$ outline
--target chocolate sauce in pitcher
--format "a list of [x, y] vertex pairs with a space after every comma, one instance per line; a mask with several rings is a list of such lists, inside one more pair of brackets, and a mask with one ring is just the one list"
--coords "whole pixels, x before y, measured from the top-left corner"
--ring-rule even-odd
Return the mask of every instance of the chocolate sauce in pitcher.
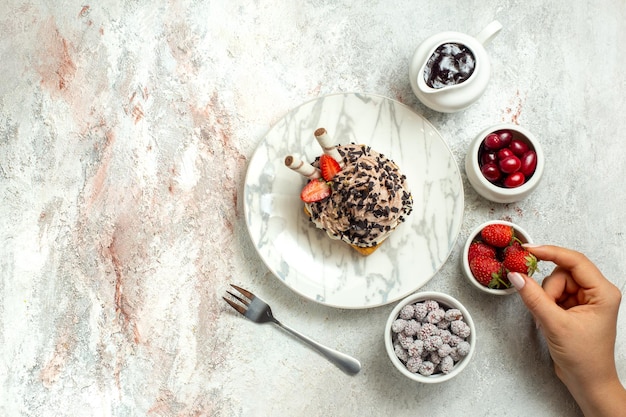
[[475, 56], [467, 46], [457, 43], [444, 43], [437, 47], [428, 60], [424, 70], [424, 80], [429, 87], [436, 89], [459, 84], [467, 80], [473, 74], [475, 67]]

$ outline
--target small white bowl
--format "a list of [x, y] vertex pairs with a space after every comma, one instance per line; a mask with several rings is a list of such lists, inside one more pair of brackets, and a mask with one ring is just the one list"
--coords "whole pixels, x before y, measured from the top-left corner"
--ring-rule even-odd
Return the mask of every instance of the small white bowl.
[[[414, 381], [425, 383], [438, 383], [447, 381], [459, 374], [469, 363], [475, 351], [476, 342], [477, 338], [475, 325], [471, 316], [465, 307], [456, 299], [446, 294], [438, 292], [421, 292], [409, 296], [399, 302], [391, 312], [385, 326], [384, 342], [387, 353], [391, 361], [395, 368], [408, 378]], [[417, 373], [410, 372], [405, 365], [398, 357], [394, 351], [392, 325], [399, 316], [401, 309], [409, 304], [414, 304], [426, 300], [434, 300], [447, 309], [455, 308], [461, 311], [464, 320], [470, 328], [470, 334], [465, 340], [469, 343], [470, 347], [468, 354], [455, 363], [452, 371], [446, 374], [442, 373], [437, 373], [427, 376]]]
[[486, 222], [476, 227], [469, 235], [464, 246], [463, 253], [461, 259], [463, 272], [468, 281], [476, 288], [486, 293], [494, 295], [510, 295], [516, 291], [514, 287], [503, 289], [492, 289], [482, 285], [475, 279], [469, 267], [468, 254], [471, 243], [479, 237], [482, 229], [491, 224], [505, 224], [513, 227], [514, 231], [514, 236], [519, 239], [523, 243], [532, 243], [532, 240], [529, 234], [520, 226], [507, 221], [494, 220]]
[[[517, 125], [504, 123], [492, 126], [486, 129], [476, 136], [470, 146], [465, 159], [465, 168], [466, 174], [470, 183], [476, 192], [488, 200], [498, 203], [510, 203], [522, 200], [534, 191], [540, 182], [543, 174], [545, 163], [545, 156], [540, 144], [536, 137], [529, 130]], [[482, 142], [489, 134], [501, 130], [509, 130], [512, 134], [513, 138], [519, 139], [527, 143], [531, 149], [535, 150], [537, 157], [537, 163], [534, 173], [525, 183], [518, 187], [512, 188], [505, 188], [492, 183], [485, 178], [482, 173], [479, 161], [479, 152]]]

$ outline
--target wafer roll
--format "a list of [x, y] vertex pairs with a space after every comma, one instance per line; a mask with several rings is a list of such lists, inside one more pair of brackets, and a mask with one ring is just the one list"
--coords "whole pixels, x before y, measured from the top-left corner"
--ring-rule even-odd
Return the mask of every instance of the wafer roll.
[[303, 161], [296, 156], [292, 155], [288, 155], [285, 159], [285, 165], [296, 172], [310, 179], [316, 179], [322, 177], [321, 172], [319, 169], [306, 162]]
[[332, 139], [328, 134], [325, 128], [318, 128], [314, 133], [315, 137], [322, 148], [324, 153], [329, 155], [334, 159], [342, 166], [342, 158], [337, 149]]

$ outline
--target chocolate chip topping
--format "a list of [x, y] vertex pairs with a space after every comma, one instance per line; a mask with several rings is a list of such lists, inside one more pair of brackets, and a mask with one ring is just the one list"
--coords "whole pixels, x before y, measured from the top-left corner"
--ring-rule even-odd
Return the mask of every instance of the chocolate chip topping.
[[[343, 168], [331, 181], [332, 193], [330, 197], [322, 201], [308, 204], [311, 217], [316, 226], [325, 230], [330, 236], [361, 247], [374, 247], [390, 234], [400, 222], [404, 222], [412, 210], [412, 197], [406, 183], [406, 176], [401, 174], [396, 164], [385, 156], [373, 150], [369, 146], [352, 144], [337, 147], [343, 161]], [[319, 158], [312, 163], [318, 167]]]

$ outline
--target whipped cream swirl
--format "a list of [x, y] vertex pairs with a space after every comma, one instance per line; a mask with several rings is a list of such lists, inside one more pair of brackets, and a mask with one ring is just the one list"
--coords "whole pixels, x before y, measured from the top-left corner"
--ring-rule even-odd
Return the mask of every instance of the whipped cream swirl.
[[[322, 201], [305, 204], [311, 216], [311, 221], [319, 228], [325, 230], [332, 239], [340, 239], [350, 244], [361, 247], [374, 247], [387, 238], [400, 223], [404, 222], [412, 210], [413, 199], [406, 183], [406, 176], [400, 173], [398, 166], [388, 158], [367, 146], [351, 144], [336, 147], [342, 157], [342, 169], [330, 182], [332, 190], [331, 196]], [[319, 167], [319, 157], [311, 164]]]

